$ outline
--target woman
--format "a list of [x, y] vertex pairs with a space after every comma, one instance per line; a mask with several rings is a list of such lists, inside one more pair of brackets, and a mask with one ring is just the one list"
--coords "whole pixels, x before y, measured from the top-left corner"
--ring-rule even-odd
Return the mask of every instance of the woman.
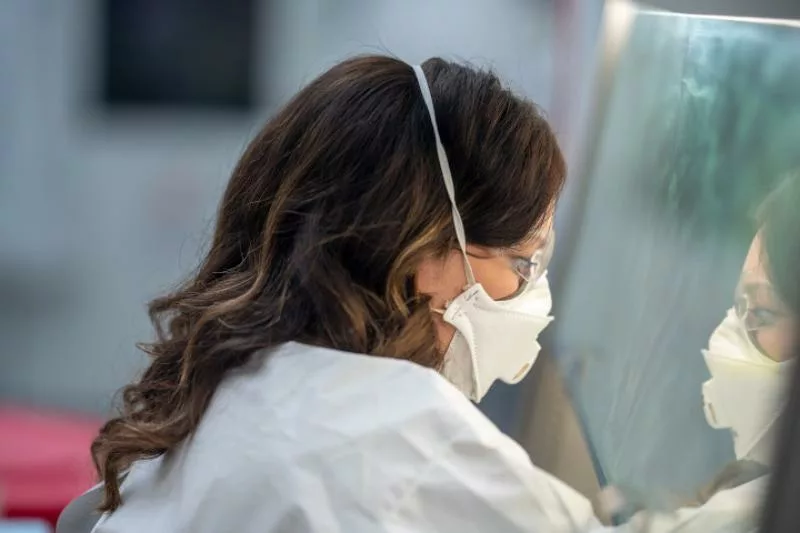
[[565, 163], [551, 129], [534, 105], [508, 92], [493, 75], [434, 58], [418, 68], [386, 57], [363, 57], [338, 64], [306, 87], [263, 128], [242, 157], [222, 198], [211, 248], [194, 276], [173, 293], [150, 304], [157, 340], [144, 348], [153, 358], [142, 379], [124, 389], [123, 414], [107, 423], [93, 445], [93, 457], [105, 487], [97, 533], [153, 532], [384, 531], [579, 531], [596, 524], [588, 501], [531, 464], [523, 450], [503, 435], [466, 399], [479, 401], [496, 379], [517, 383], [531, 367], [540, 348], [535, 338], [548, 323], [551, 303], [545, 270], [552, 244], [551, 217], [565, 177]]
[[800, 279], [796, 276], [800, 268], [800, 243], [795, 232], [800, 225], [800, 175], [788, 177], [763, 203], [757, 218], [759, 230], [750, 246], [735, 293], [735, 305], [712, 335], [704, 357], [712, 378], [702, 386], [704, 409], [708, 423], [715, 428], [730, 430], [737, 460], [726, 468], [700, 495], [699, 506], [684, 508], [672, 514], [639, 513], [626, 528], [654, 533], [677, 531], [720, 532], [756, 531], [760, 508], [764, 499], [780, 415], [786, 402], [786, 388], [794, 363], [795, 348], [800, 340]]
[[794, 278], [800, 265], [795, 258], [785, 256], [790, 249], [794, 231], [800, 226], [798, 182], [790, 179], [774, 192], [762, 206], [760, 220], [761, 228], [752, 243], [744, 264], [740, 281], [736, 289], [735, 306], [712, 336], [705, 357], [712, 379], [704, 384], [703, 391], [706, 418], [712, 427], [732, 429], [736, 458], [769, 465], [781, 406], [785, 395], [784, 385], [793, 354], [800, 314], [791, 307], [797, 282]]

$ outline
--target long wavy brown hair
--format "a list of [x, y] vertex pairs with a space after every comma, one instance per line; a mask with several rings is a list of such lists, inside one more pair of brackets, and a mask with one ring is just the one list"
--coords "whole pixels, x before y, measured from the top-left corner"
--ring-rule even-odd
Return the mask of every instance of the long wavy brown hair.
[[[238, 161], [220, 204], [212, 243], [196, 273], [171, 293], [150, 303], [149, 313], [155, 328], [155, 341], [140, 347], [152, 358], [141, 379], [123, 389], [121, 412], [104, 426], [92, 446], [94, 462], [106, 489], [101, 511], [115, 510], [121, 503], [119, 476], [134, 463], [168, 453], [193, 434], [226, 372], [244, 364], [253, 353], [293, 341], [355, 353], [405, 359], [434, 369], [442, 365], [442, 354], [437, 351], [434, 326], [425, 297], [414, 291], [414, 272], [421, 258], [448, 253], [455, 243], [450, 207], [438, 165], [432, 125], [411, 66], [390, 57], [369, 56], [351, 59], [334, 66], [303, 89], [265, 125]], [[469, 242], [499, 249], [519, 244], [541, 227], [552, 211], [565, 177], [565, 164], [553, 132], [536, 106], [505, 89], [494, 74], [434, 58], [423, 64], [435, 104], [440, 133], [451, 164], [459, 206]]]

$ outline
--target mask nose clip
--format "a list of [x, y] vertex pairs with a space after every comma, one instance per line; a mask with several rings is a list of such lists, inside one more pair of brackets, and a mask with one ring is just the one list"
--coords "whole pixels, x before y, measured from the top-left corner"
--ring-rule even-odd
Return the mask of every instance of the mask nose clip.
[[713, 404], [704, 401], [704, 410], [707, 421], [711, 427], [718, 428], [720, 425], [717, 419], [716, 414], [714, 410]]
[[531, 363], [526, 362], [515, 375], [513, 379], [514, 382], [521, 380], [527, 373], [531, 367]]

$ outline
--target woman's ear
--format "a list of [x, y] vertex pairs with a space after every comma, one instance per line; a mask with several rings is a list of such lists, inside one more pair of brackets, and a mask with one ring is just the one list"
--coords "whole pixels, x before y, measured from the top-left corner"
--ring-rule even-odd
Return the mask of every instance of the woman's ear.
[[442, 309], [446, 306], [447, 302], [453, 300], [462, 292], [466, 282], [462, 255], [454, 250], [444, 255], [428, 255], [420, 263], [417, 268], [415, 278], [415, 288], [418, 293], [430, 296], [430, 304], [432, 308]]
[[415, 288], [418, 293], [429, 296], [432, 318], [436, 331], [437, 350], [441, 353], [445, 353], [455, 334], [455, 329], [449, 324], [444, 321], [442, 315], [433, 310], [442, 310], [463, 291], [466, 281], [462, 254], [456, 251], [452, 251], [444, 255], [430, 255], [425, 257], [418, 266], [415, 277]]

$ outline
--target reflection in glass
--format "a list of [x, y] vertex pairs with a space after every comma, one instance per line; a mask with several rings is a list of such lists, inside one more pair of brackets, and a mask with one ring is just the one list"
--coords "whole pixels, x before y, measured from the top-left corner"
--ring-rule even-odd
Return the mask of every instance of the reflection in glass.
[[593, 451], [601, 480], [649, 500], [671, 505], [703, 499], [701, 487], [734, 485], [763, 473], [759, 464], [726, 469], [736, 458], [731, 431], [715, 431], [707, 425], [702, 390], [710, 375], [701, 350], [709, 347], [709, 336], [730, 309], [738, 325], [744, 298], [744, 340], [761, 339], [759, 355], [766, 351], [777, 359], [782, 348], [753, 326], [777, 318], [766, 315], [757, 294], [745, 291], [734, 294], [744, 260], [756, 229], [753, 212], [784, 174], [800, 164], [800, 27], [639, 11], [616, 68], [612, 93], [600, 132], [597, 155], [584, 175], [588, 189], [584, 214], [558, 306], [556, 350]]

